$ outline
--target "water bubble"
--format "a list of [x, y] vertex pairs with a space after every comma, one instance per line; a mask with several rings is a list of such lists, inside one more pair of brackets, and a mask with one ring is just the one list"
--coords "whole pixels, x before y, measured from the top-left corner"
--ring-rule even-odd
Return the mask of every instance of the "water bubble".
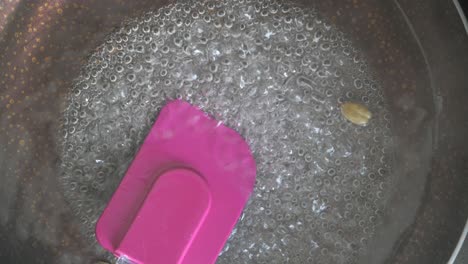
[[135, 74], [129, 74], [127, 75], [127, 79], [129, 82], [133, 82], [134, 81], [136, 77]]
[[303, 34], [299, 33], [297, 34], [296, 35], [296, 41], [305, 41], [306, 39], [306, 38]]

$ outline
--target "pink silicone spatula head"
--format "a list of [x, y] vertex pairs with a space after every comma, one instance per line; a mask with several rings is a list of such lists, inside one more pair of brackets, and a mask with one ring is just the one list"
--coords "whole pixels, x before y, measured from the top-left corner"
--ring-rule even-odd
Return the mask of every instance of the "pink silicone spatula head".
[[248, 146], [239, 134], [210, 117], [200, 110], [185, 102], [177, 100], [169, 103], [162, 109], [155, 123], [96, 225], [96, 236], [102, 246], [117, 256], [124, 256], [135, 263], [194, 264], [214, 263], [243, 209], [253, 189], [256, 173], [255, 162]]

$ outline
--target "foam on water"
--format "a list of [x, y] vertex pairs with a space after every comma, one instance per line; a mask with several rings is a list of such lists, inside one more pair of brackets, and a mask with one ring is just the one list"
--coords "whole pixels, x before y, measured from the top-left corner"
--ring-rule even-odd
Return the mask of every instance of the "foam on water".
[[[361, 254], [365, 253], [367, 241], [372, 237], [386, 203], [386, 196], [392, 183], [391, 146], [389, 116], [379, 84], [373, 78], [362, 56], [345, 36], [317, 15], [315, 11], [272, 0], [224, 0], [218, 1], [179, 3], [167, 6], [129, 22], [109, 36], [107, 40], [90, 58], [70, 95], [63, 122], [62, 181], [65, 194], [82, 224], [83, 232], [93, 240], [95, 223], [157, 116], [159, 110], [168, 100], [177, 98], [189, 101], [241, 133], [250, 145], [258, 165], [257, 184], [251, 199], [219, 259], [219, 263], [354, 263]], [[357, 102], [368, 106], [373, 116], [367, 127], [355, 126], [341, 116], [340, 104], [347, 101]]]

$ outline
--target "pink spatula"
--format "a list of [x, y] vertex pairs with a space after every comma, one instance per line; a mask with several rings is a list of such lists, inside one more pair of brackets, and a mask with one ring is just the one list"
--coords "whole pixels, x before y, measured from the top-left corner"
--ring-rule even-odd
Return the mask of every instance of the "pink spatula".
[[117, 256], [124, 256], [134, 263], [193, 264], [201, 264], [214, 263], [243, 209], [254, 186], [256, 171], [255, 162], [247, 144], [235, 131], [223, 125], [198, 109], [183, 101], [172, 101], [163, 108], [151, 130], [96, 225], [96, 236], [102, 246]]

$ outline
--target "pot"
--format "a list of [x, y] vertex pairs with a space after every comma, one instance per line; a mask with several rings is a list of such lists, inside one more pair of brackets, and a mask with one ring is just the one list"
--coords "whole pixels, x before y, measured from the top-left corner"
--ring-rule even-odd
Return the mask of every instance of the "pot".
[[[460, 249], [468, 216], [468, 145], [467, 100], [468, 37], [455, 2], [449, 1], [398, 0], [388, 1], [349, 0], [343, 1], [314, 1], [296, 0], [295, 4], [316, 10], [319, 15], [348, 37], [362, 54], [380, 82], [391, 114], [395, 148], [396, 176], [378, 227], [367, 247], [366, 253], [358, 257], [358, 263], [439, 263], [452, 262]], [[59, 152], [64, 110], [75, 80], [79, 75], [89, 56], [106, 38], [127, 19], [137, 17], [150, 10], [156, 10], [172, 2], [167, 0], [147, 1], [94, 0], [77, 2], [64, 0], [50, 1], [28, 1], [14, 0], [0, 2], [0, 181], [0, 259], [2, 263], [91, 263], [114, 260], [96, 243], [92, 243], [82, 231], [80, 222], [64, 192], [59, 179], [62, 159]], [[283, 263], [284, 259], [273, 259], [271, 263]]]

